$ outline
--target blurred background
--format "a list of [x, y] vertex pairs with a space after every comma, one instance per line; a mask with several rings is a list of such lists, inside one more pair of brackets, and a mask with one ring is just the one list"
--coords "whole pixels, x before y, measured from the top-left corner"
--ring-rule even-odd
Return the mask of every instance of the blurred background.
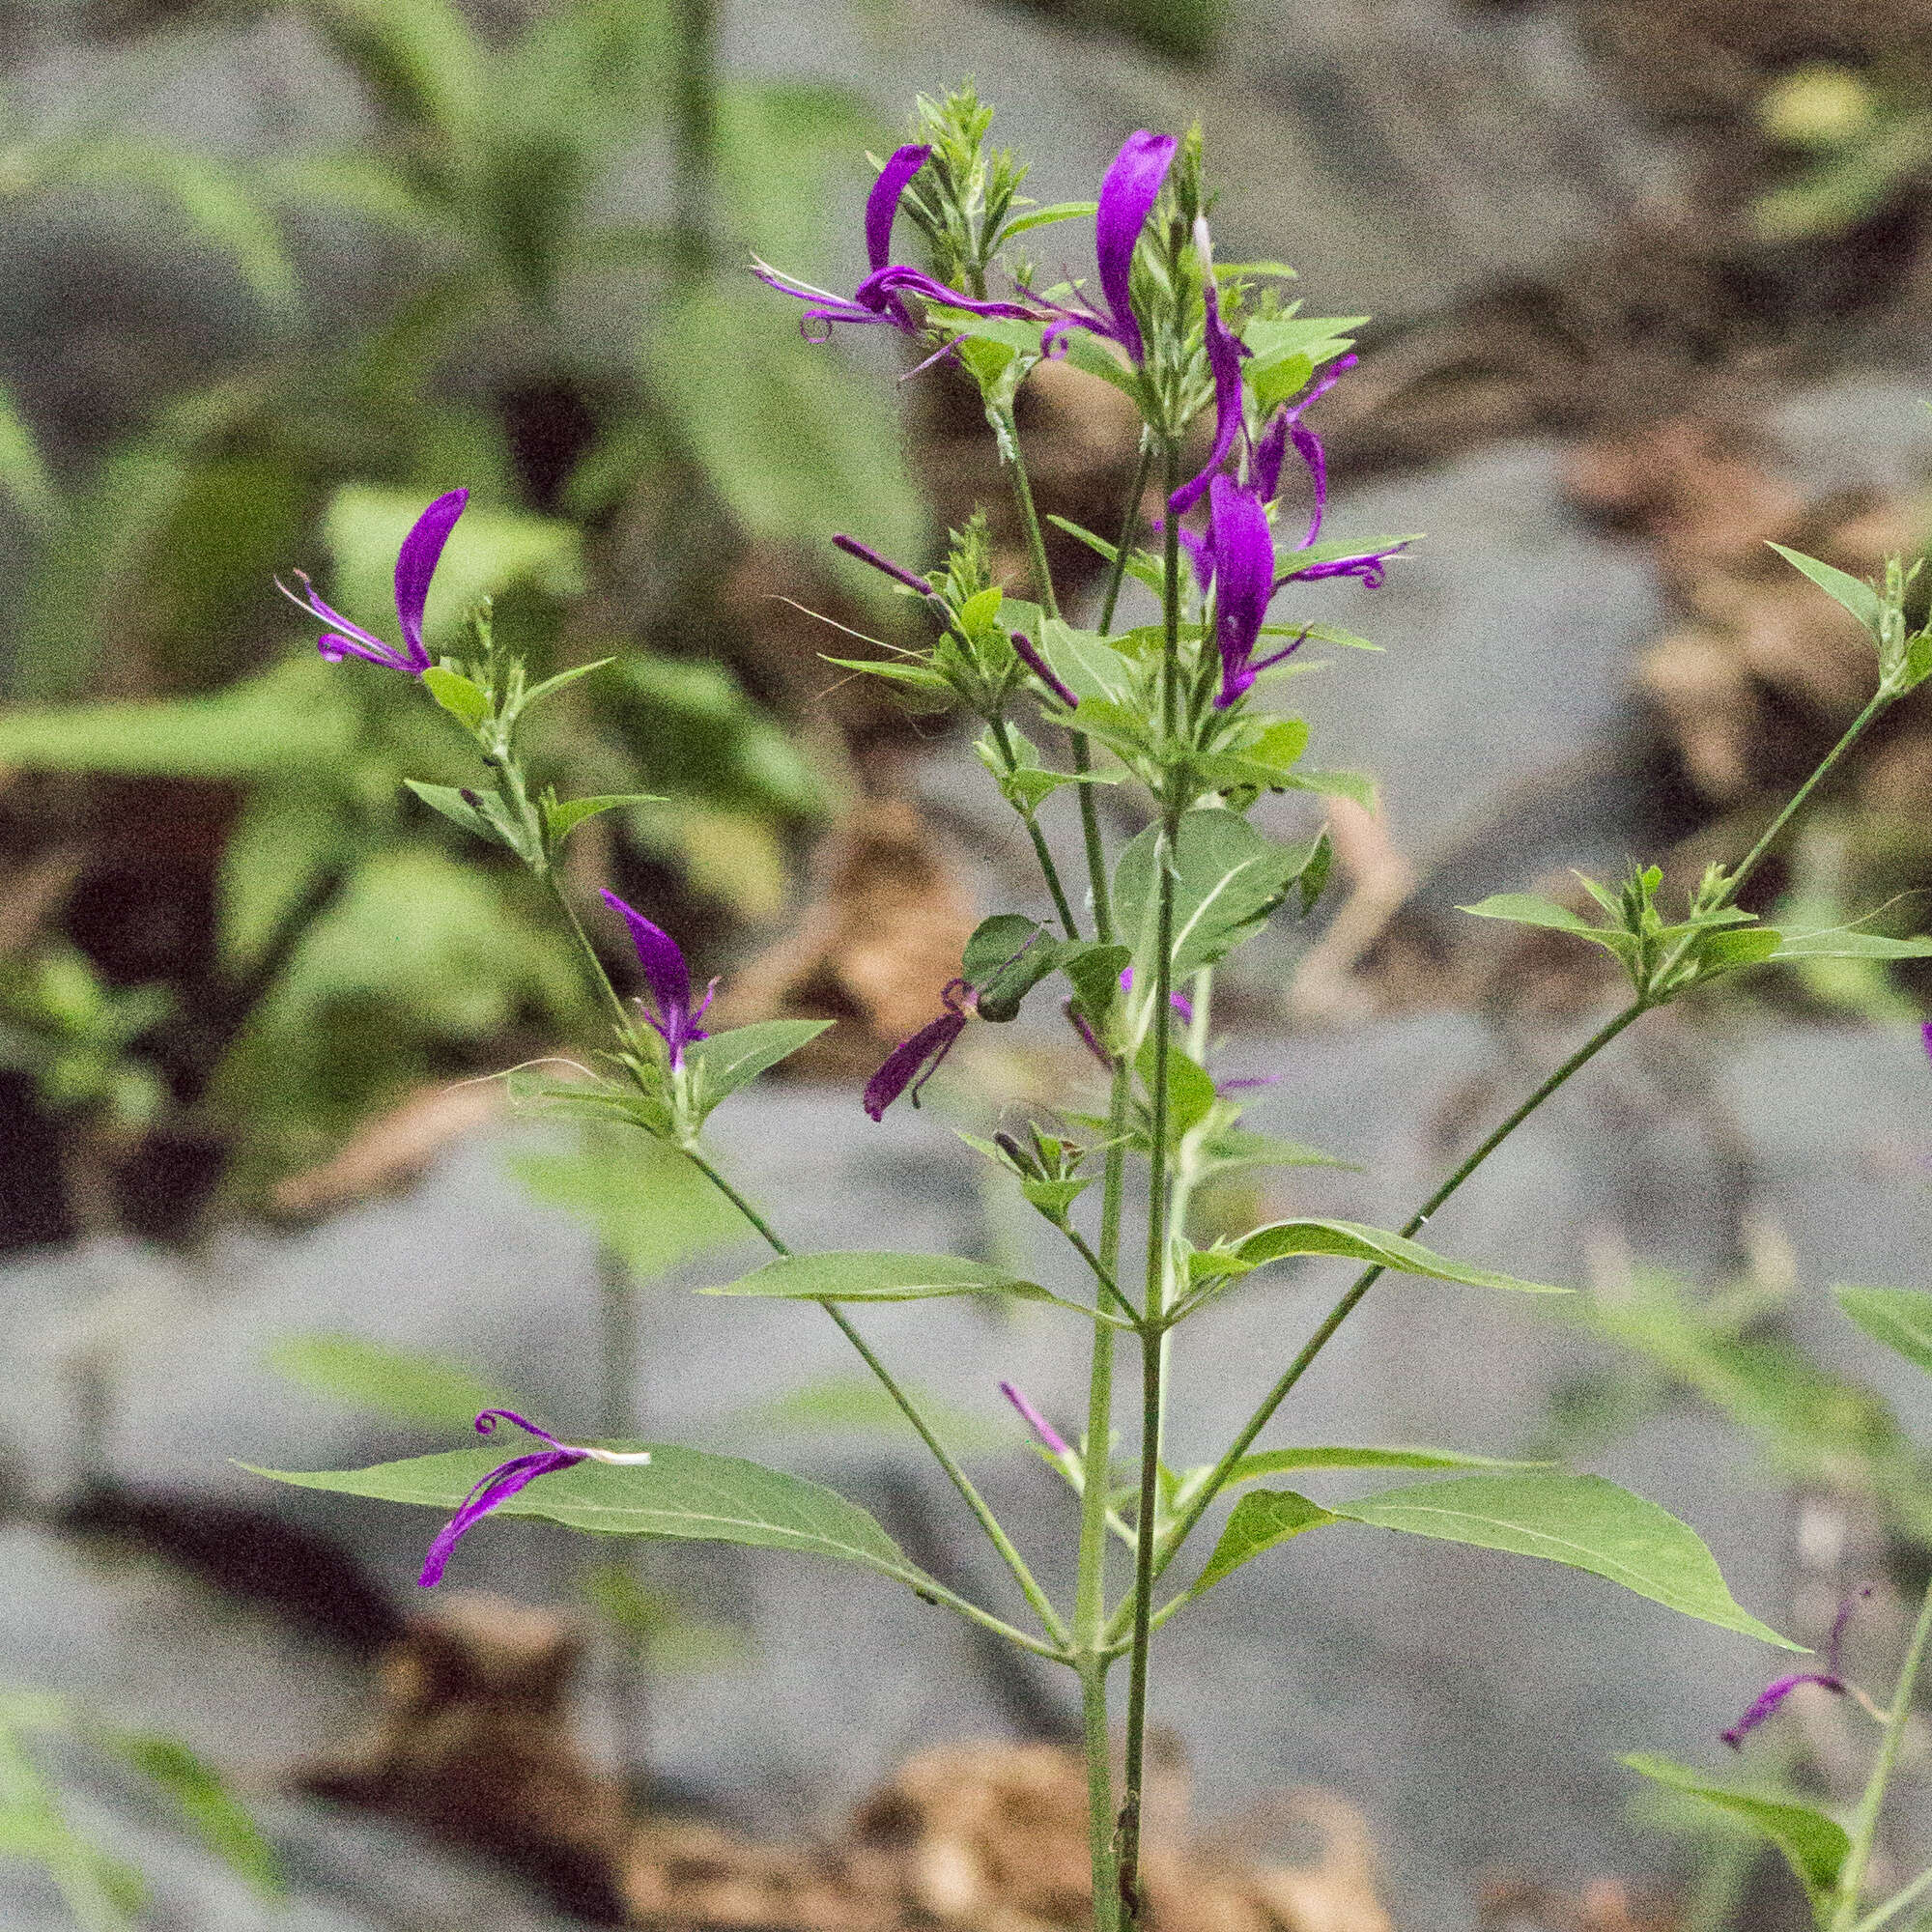
[[[412, 1601], [427, 1517], [268, 1486], [236, 1465], [335, 1466], [451, 1445], [485, 1402], [509, 1397], [554, 1427], [739, 1448], [844, 1487], [934, 1574], [996, 1592], [935, 1482], [809, 1311], [693, 1299], [747, 1259], [736, 1228], [675, 1164], [507, 1115], [493, 1070], [570, 1046], [595, 1022], [569, 954], [523, 875], [415, 805], [400, 778], [462, 782], [465, 757], [431, 708], [368, 667], [325, 668], [272, 581], [297, 569], [381, 633], [397, 540], [433, 494], [472, 491], [430, 606], [431, 645], [451, 648], [477, 595], [534, 664], [615, 660], [545, 714], [535, 762], [565, 793], [661, 792], [572, 841], [576, 897], [608, 882], [680, 935], [732, 1015], [836, 1019], [795, 1076], [720, 1117], [723, 1152], [798, 1243], [948, 1248], [1058, 1265], [952, 1137], [1066, 1075], [1078, 1045], [1028, 1023], [970, 1042], [923, 1113], [864, 1119], [859, 1081], [933, 1006], [978, 917], [1027, 900], [1029, 855], [959, 732], [825, 665], [854, 646], [808, 611], [891, 640], [906, 617], [824, 542], [841, 528], [916, 562], [983, 502], [1008, 582], [1026, 574], [977, 401], [864, 330], [820, 347], [744, 270], [753, 252], [834, 289], [864, 270], [859, 206], [915, 95], [973, 79], [1041, 202], [1087, 196], [1128, 129], [1203, 125], [1224, 255], [1292, 260], [1313, 312], [1361, 317], [1361, 368], [1321, 406], [1341, 534], [1426, 531], [1408, 567], [1321, 610], [1386, 645], [1293, 685], [1321, 763], [1368, 773], [1378, 808], [1331, 805], [1341, 875], [1319, 918], [1249, 952], [1223, 990], [1227, 1064], [1272, 1076], [1254, 1120], [1349, 1162], [1222, 1190], [1208, 1218], [1303, 1208], [1393, 1223], [1613, 995], [1592, 957], [1454, 913], [1473, 897], [1654, 858], [1678, 885], [1737, 855], [1870, 695], [1865, 645], [1764, 539], [1866, 575], [1931, 537], [1932, 14], [1886, 0], [0, 0], [0, 1296], [8, 1337], [0, 1444], [0, 1914], [8, 1926], [528, 1932], [570, 1924], [1027, 1927], [1064, 1922], [1071, 1688], [878, 1585], [738, 1549], [623, 1551], [500, 1520], [469, 1544], [437, 1600]], [[1833, 1312], [1833, 1282], [1926, 1286], [1932, 1216], [1932, 976], [1823, 959], [1656, 1016], [1536, 1121], [1442, 1217], [1445, 1249], [1583, 1291], [1553, 1314], [1391, 1283], [1311, 1377], [1292, 1435], [1568, 1456], [1695, 1523], [1750, 1608], [1815, 1643], [1847, 1588], [1876, 1582], [1848, 1662], [1882, 1682], [1932, 1550], [1932, 1421], [1922, 1389]], [[1353, 1533], [1241, 1573], [1164, 1640], [1165, 1839], [1207, 1923], [1294, 1932], [1780, 1932], [1804, 1907], [1774, 1862], [1637, 1793], [1617, 1754], [1651, 1748], [1708, 1765], [1771, 1660], [1573, 1573]], [[1033, 1548], [1069, 1534], [1068, 1507], [997, 1399], [1008, 1376], [1067, 1428], [1083, 1375], [1051, 1313], [947, 1302], [872, 1324]], [[1758, 909], [1912, 933], [1932, 923], [1932, 706], [1890, 713], [1758, 887]], [[1314, 1268], [1265, 1279], [1188, 1331], [1182, 1454], [1210, 1455], [1333, 1289]], [[1107, 529], [1132, 477], [1134, 427], [1106, 384], [1049, 363], [1019, 397], [1043, 508]], [[1844, 1800], [1864, 1762], [1856, 1710], [1794, 1703], [1760, 1768]], [[1932, 1857], [1922, 1740], [1888, 1861]], [[1046, 267], [1083, 271], [1081, 225], [1047, 230]], [[1093, 558], [1070, 541], [1052, 559], [1076, 601]], [[1260, 809], [1286, 835], [1317, 815], [1293, 797]]]

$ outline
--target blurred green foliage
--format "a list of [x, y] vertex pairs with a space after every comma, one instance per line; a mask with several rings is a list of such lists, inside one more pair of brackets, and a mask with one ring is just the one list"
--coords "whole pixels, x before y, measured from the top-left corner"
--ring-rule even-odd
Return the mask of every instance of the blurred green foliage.
[[[95, 1088], [239, 1140], [229, 1193], [240, 1200], [339, 1142], [364, 1114], [424, 1078], [475, 1067], [507, 1039], [557, 1037], [582, 1013], [578, 977], [525, 880], [461, 842], [399, 787], [402, 776], [462, 782], [456, 745], [428, 708], [378, 704], [360, 667], [324, 668], [271, 580], [327, 549], [326, 595], [381, 634], [394, 624], [388, 584], [398, 540], [429, 496], [465, 483], [472, 499], [439, 572], [428, 623], [432, 650], [452, 647], [476, 598], [495, 598], [497, 633], [538, 668], [616, 659], [545, 723], [537, 762], [564, 793], [657, 793], [601, 827], [606, 863], [669, 869], [732, 917], [768, 918], [782, 902], [788, 839], [826, 806], [820, 775], [721, 661], [735, 633], [719, 597], [747, 541], [796, 542], [841, 524], [908, 553], [923, 541], [892, 402], [749, 283], [746, 255], [851, 252], [864, 183], [851, 158], [882, 136], [852, 95], [832, 86], [719, 82], [710, 47], [685, 39], [705, 11], [656, 0], [572, 0], [485, 34], [450, 0], [295, 0], [244, 12], [298, 17], [337, 66], [343, 138], [252, 161], [219, 160], [128, 135], [143, 100], [127, 85], [56, 126], [0, 117], [0, 205], [107, 187], [150, 213], [156, 239], [220, 257], [257, 318], [254, 340], [189, 388], [158, 395], [134, 433], [87, 459], [54, 448], [0, 387], [0, 486], [28, 544], [27, 581], [4, 621], [0, 767], [117, 781], [120, 810], [150, 781], [191, 781], [236, 793], [220, 859], [214, 985], [175, 983], [172, 1009], [108, 1000], [90, 1015], [53, 1011], [74, 963], [54, 940], [0, 967], [0, 1052], [58, 1101], [104, 1050]], [[201, 43], [163, 30], [142, 41], [157, 75]], [[369, 290], [345, 298], [325, 280], [345, 257], [369, 265]], [[668, 141], [676, 162], [670, 198], [639, 183]], [[71, 784], [52, 813], [86, 820]]]

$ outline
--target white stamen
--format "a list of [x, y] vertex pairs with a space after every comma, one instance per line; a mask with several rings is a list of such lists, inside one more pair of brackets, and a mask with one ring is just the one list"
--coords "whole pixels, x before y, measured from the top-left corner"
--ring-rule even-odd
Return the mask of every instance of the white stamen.
[[572, 1445], [582, 1447], [582, 1452], [590, 1459], [611, 1464], [624, 1466], [637, 1466], [650, 1464], [652, 1458], [648, 1451], [629, 1452], [617, 1452], [590, 1446]]

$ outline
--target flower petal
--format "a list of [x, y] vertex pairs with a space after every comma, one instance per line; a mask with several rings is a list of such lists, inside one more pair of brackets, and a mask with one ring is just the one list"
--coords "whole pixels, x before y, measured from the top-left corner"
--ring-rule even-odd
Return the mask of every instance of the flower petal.
[[[1204, 342], [1215, 384], [1216, 433], [1211, 452], [1201, 470], [1170, 497], [1170, 513], [1180, 514], [1192, 506], [1207, 492], [1210, 478], [1226, 461], [1244, 423], [1241, 361], [1250, 353], [1222, 318], [1205, 222], [1197, 222], [1197, 245], [1204, 264]], [[1270, 501], [1272, 492], [1262, 498]]]
[[680, 949], [671, 937], [608, 889], [601, 894], [607, 904], [622, 915], [628, 924], [656, 1011], [650, 1020], [671, 1050], [673, 1064], [681, 1059], [683, 1046], [696, 1037], [692, 1029], [690, 970]]
[[1742, 1747], [1744, 1738], [1772, 1715], [1793, 1691], [1804, 1685], [1816, 1685], [1835, 1694], [1844, 1694], [1847, 1688], [1837, 1677], [1819, 1673], [1800, 1673], [1776, 1680], [1762, 1691], [1734, 1728], [1722, 1733], [1722, 1741], [1734, 1750]]
[[453, 1548], [475, 1522], [503, 1504], [538, 1477], [587, 1459], [583, 1450], [554, 1449], [529, 1453], [505, 1463], [483, 1479], [431, 1544], [418, 1577], [420, 1587], [433, 1587], [440, 1580]]
[[1114, 323], [1114, 333], [1138, 366], [1145, 361], [1145, 342], [1130, 300], [1130, 276], [1133, 252], [1161, 190], [1178, 145], [1177, 137], [1139, 130], [1129, 135], [1111, 163], [1099, 190], [1095, 223], [1095, 247], [1100, 284]]
[[1079, 700], [1077, 696], [1051, 668], [1022, 633], [1013, 632], [1009, 635], [1014, 650], [1023, 665], [1069, 710], [1077, 708]]
[[936, 594], [930, 582], [892, 560], [850, 534], [838, 533], [831, 537], [832, 544], [849, 555], [870, 566], [923, 596], [929, 598]]
[[487, 1435], [494, 1433], [498, 1421], [507, 1421], [545, 1443], [552, 1449], [560, 1451], [569, 1447], [549, 1433], [518, 1413], [504, 1408], [494, 1408], [482, 1411], [475, 1417], [474, 1426], [479, 1435]]
[[1254, 493], [1223, 474], [1213, 477], [1209, 493], [1211, 526], [1216, 567], [1215, 613], [1216, 639], [1222, 661], [1223, 680], [1216, 706], [1225, 709], [1253, 685], [1256, 672], [1252, 657], [1273, 590], [1274, 546], [1264, 504]]
[[881, 1122], [885, 1111], [918, 1078], [921, 1085], [951, 1049], [968, 1023], [965, 1013], [948, 1009], [892, 1051], [867, 1084], [863, 1098], [864, 1109], [874, 1122]]
[[460, 488], [436, 498], [421, 514], [401, 546], [395, 572], [396, 604], [410, 667], [418, 671], [428, 668], [431, 661], [422, 640], [422, 627], [430, 583], [451, 530], [467, 505], [469, 491]]
[[1028, 1426], [1043, 1447], [1056, 1456], [1070, 1459], [1074, 1453], [1070, 1447], [1040, 1412], [1011, 1381], [1002, 1380], [998, 1385], [1001, 1393]]
[[907, 144], [897, 149], [886, 161], [867, 198], [865, 224], [868, 263], [874, 272], [889, 265], [892, 229], [905, 189], [932, 152], [928, 145]]

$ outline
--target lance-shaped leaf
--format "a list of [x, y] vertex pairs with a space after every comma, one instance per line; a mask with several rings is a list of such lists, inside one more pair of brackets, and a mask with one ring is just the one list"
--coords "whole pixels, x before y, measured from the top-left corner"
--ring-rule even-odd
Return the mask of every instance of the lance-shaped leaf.
[[[743, 1460], [669, 1445], [625, 1444], [623, 1448], [648, 1447], [652, 1461], [642, 1467], [614, 1466], [588, 1461], [545, 1475], [497, 1507], [497, 1515], [540, 1517], [583, 1531], [705, 1542], [722, 1542], [818, 1555], [859, 1564], [921, 1589], [930, 1584], [868, 1513], [827, 1487]], [[501, 1463], [501, 1451], [478, 1448], [407, 1460], [353, 1471], [298, 1472], [254, 1469], [250, 1472], [301, 1487], [428, 1507], [451, 1516], [473, 1488]]]
[[1871, 1337], [1889, 1347], [1919, 1368], [1932, 1373], [1932, 1294], [1924, 1292], [1841, 1286], [1833, 1294], [1846, 1315]]
[[839, 1302], [895, 1302], [975, 1294], [996, 1294], [1061, 1305], [1091, 1315], [1094, 1311], [1005, 1270], [959, 1257], [867, 1251], [837, 1251], [781, 1257], [735, 1282], [700, 1291], [708, 1294]]
[[[1286, 846], [1266, 838], [1236, 811], [1217, 808], [1185, 812], [1180, 817], [1173, 859], [1175, 875], [1172, 973], [1176, 983], [1201, 967], [1214, 963], [1260, 926], [1315, 857], [1315, 843]], [[1160, 827], [1150, 827], [1129, 843], [1121, 857], [1113, 886], [1118, 929], [1134, 941], [1136, 957], [1151, 957], [1155, 930]]]
[[1535, 895], [1508, 893], [1492, 895], [1475, 904], [1458, 908], [1474, 916], [1565, 931], [1616, 952], [1628, 943], [1628, 936], [1620, 931], [1599, 927], [1570, 908]]
[[1527, 1282], [1496, 1271], [1446, 1259], [1401, 1236], [1358, 1224], [1323, 1218], [1305, 1218], [1269, 1224], [1250, 1233], [1235, 1245], [1235, 1254], [1251, 1266], [1298, 1255], [1331, 1255], [1379, 1265], [1391, 1270], [1479, 1287], [1543, 1294], [1568, 1293], [1564, 1288]]
[[1881, 635], [1886, 607], [1883, 599], [1871, 585], [1833, 567], [1778, 544], [1772, 542], [1771, 547], [1846, 610], [1876, 639]]
[[1541, 1558], [1594, 1574], [1684, 1614], [1793, 1651], [1802, 1649], [1745, 1611], [1733, 1599], [1711, 1553], [1694, 1532], [1658, 1506], [1599, 1477], [1524, 1471], [1472, 1475], [1400, 1489], [1324, 1509], [1293, 1492], [1254, 1492], [1237, 1504], [1194, 1591], [1195, 1596], [1274, 1543], [1324, 1523], [1343, 1520]]
[[566, 801], [546, 800], [543, 807], [546, 831], [553, 843], [559, 843], [579, 826], [592, 818], [613, 810], [635, 806], [666, 802], [660, 795], [636, 794], [587, 796]]
[[1908, 958], [1932, 956], [1932, 935], [1900, 939], [1849, 927], [1782, 934], [1780, 944], [1771, 956], [1777, 959], [1844, 957], [1849, 958]]
[[1693, 1769], [1654, 1754], [1626, 1755], [1621, 1762], [1652, 1780], [1726, 1812], [1775, 1842], [1804, 1886], [1821, 1924], [1850, 1851], [1848, 1834], [1833, 1819], [1799, 1801], [1745, 1790], [1713, 1779]]
[[685, 1059], [700, 1114], [707, 1114], [729, 1094], [808, 1045], [833, 1023], [819, 1020], [773, 1020], [717, 1033], [687, 1047]]
[[[1495, 1458], [1429, 1447], [1360, 1447], [1349, 1445], [1288, 1446], [1242, 1457], [1232, 1466], [1222, 1488], [1228, 1491], [1244, 1484], [1307, 1468], [1409, 1468], [1437, 1470], [1457, 1468], [1535, 1468], [1551, 1466], [1548, 1463]], [[1205, 1463], [1183, 1471], [1169, 1507], [1177, 1512], [1192, 1502], [1215, 1467]]]

